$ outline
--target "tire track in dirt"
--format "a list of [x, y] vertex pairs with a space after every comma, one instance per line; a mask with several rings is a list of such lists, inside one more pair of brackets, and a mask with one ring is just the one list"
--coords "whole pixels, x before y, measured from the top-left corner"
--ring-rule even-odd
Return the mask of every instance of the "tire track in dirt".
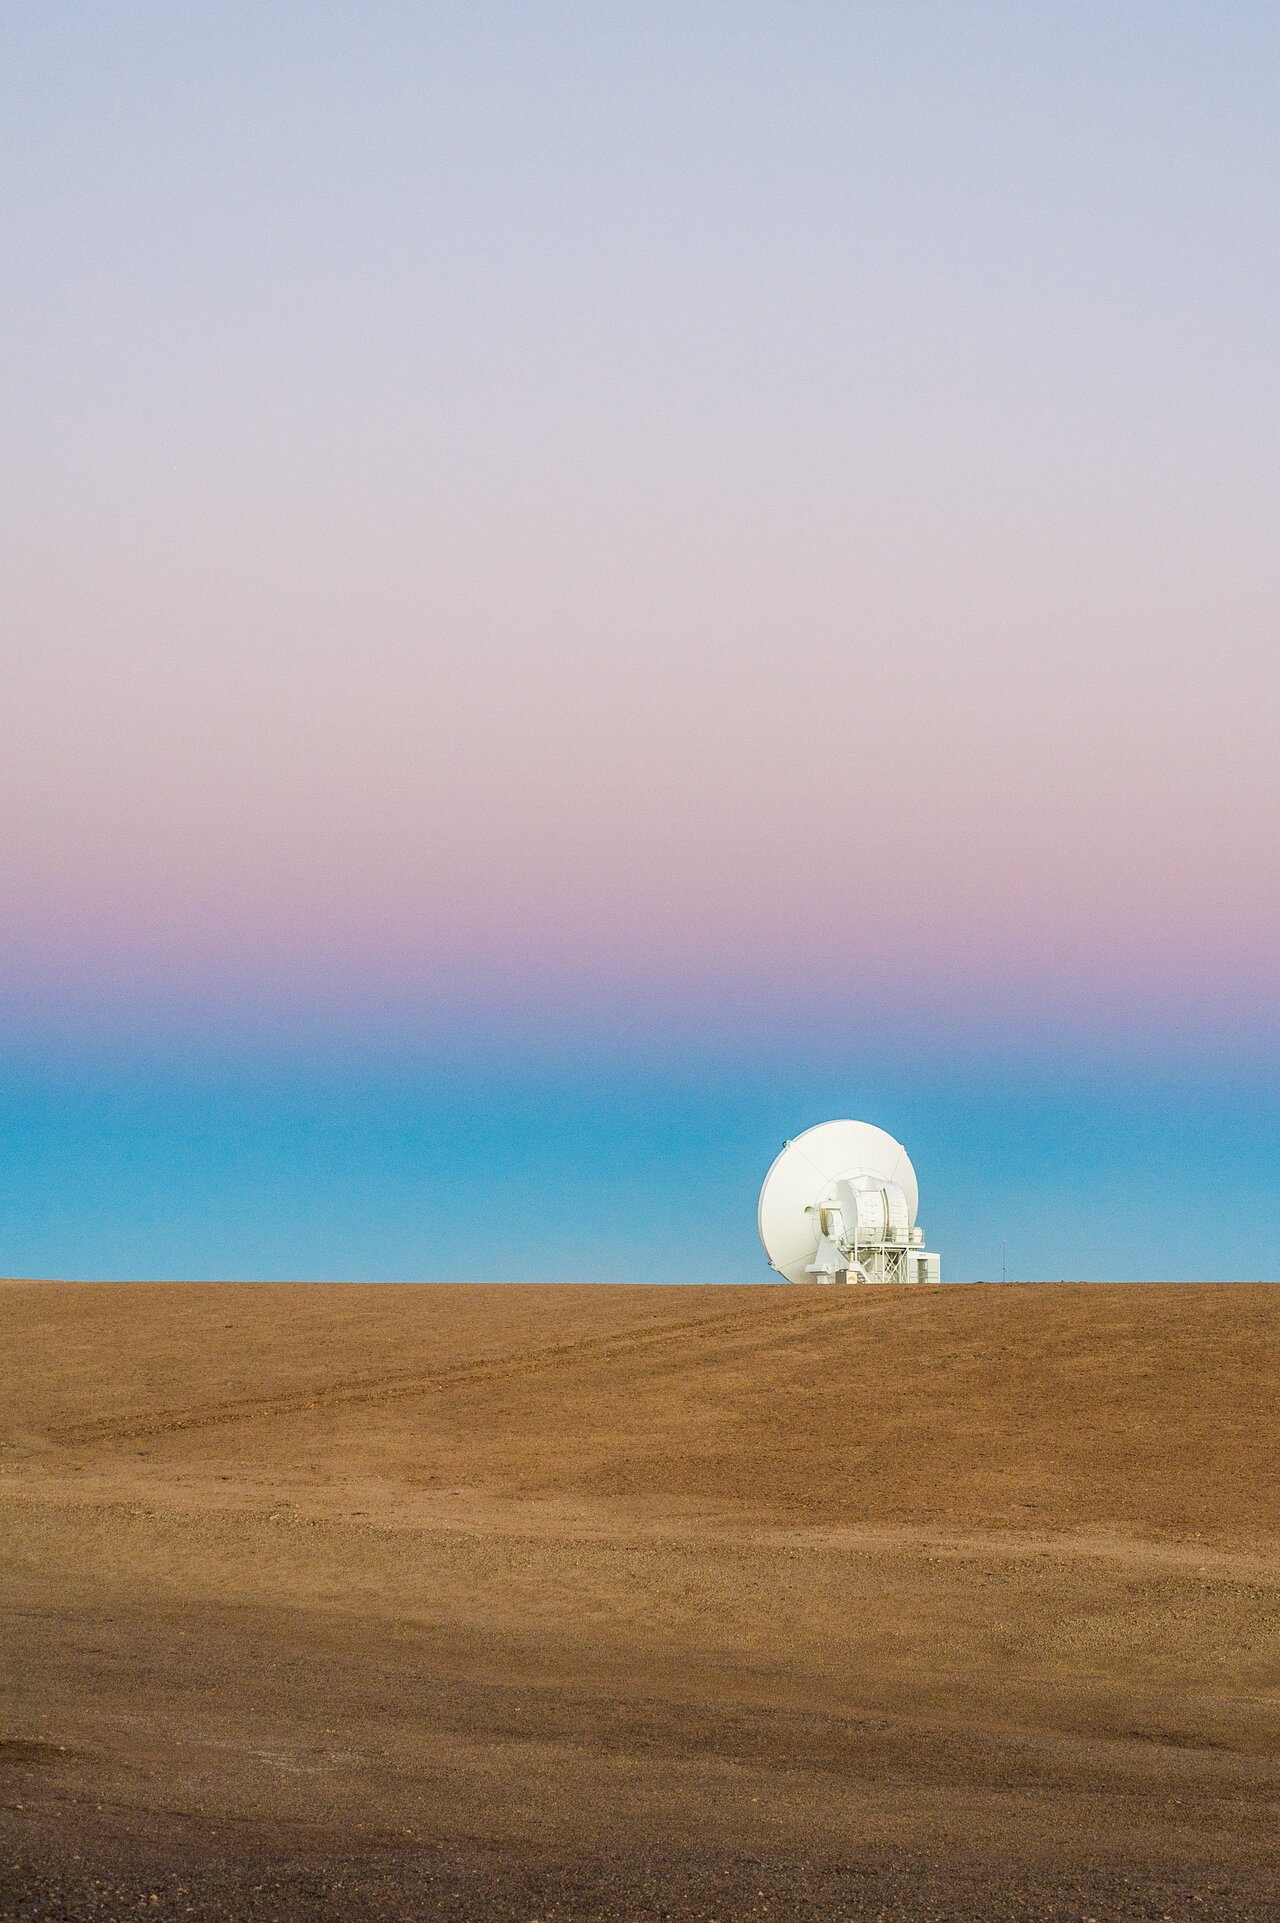
[[346, 1378], [267, 1396], [238, 1398], [120, 1417], [102, 1418], [50, 1429], [49, 1440], [62, 1446], [122, 1442], [228, 1424], [340, 1408], [380, 1404], [460, 1387], [545, 1374], [564, 1362], [623, 1359], [685, 1338], [724, 1337], [755, 1330], [775, 1340], [781, 1326], [794, 1330], [830, 1311], [826, 1296], [784, 1306], [767, 1315], [758, 1310], [664, 1322], [629, 1333], [618, 1331], [507, 1353], [483, 1361], [465, 1362], [434, 1370]]

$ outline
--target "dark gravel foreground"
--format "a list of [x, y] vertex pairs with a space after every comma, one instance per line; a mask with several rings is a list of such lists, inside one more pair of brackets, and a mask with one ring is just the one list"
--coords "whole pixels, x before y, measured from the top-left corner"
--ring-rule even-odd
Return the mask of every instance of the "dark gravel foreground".
[[790, 1863], [738, 1857], [640, 1860], [630, 1856], [518, 1861], [495, 1851], [386, 1851], [352, 1855], [226, 1856], [155, 1868], [34, 1859], [9, 1845], [0, 1864], [0, 1917], [7, 1923], [193, 1923], [460, 1923], [739, 1923], [811, 1923], [1141, 1923], [1273, 1923], [1280, 1918], [1280, 1893], [1270, 1877], [1217, 1871], [1111, 1866], [1071, 1871], [958, 1864], [912, 1855], [844, 1863]]

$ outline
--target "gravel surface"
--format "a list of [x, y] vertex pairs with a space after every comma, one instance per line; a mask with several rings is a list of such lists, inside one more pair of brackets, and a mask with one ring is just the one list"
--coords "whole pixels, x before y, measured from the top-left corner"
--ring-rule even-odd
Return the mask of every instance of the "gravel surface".
[[1002, 1919], [1280, 1919], [1280, 1481], [1275, 1472], [1280, 1289], [1193, 1287], [889, 1290], [0, 1285], [0, 1916], [27, 1919], [347, 1923], [369, 1920], [860, 1919], [997, 1923]]
[[474, 1850], [255, 1860], [227, 1859], [130, 1872], [8, 1860], [0, 1877], [0, 1915], [9, 1923], [120, 1923], [136, 1918], [158, 1923], [376, 1923], [479, 1923], [743, 1923], [1016, 1923], [1275, 1923], [1280, 1901], [1271, 1878], [1192, 1869], [1154, 1872], [1133, 1865], [1073, 1873], [952, 1865], [918, 1856], [841, 1865], [733, 1859], [514, 1861]]

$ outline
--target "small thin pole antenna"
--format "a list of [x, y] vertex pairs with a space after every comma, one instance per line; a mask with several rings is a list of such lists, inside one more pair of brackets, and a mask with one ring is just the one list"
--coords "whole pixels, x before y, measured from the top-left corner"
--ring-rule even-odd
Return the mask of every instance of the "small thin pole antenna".
[[1002, 1238], [1002, 1283], [1007, 1282], [1007, 1238]]

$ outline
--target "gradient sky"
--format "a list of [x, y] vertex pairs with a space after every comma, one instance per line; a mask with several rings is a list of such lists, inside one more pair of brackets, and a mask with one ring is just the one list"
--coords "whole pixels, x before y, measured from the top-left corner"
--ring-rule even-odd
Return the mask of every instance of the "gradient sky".
[[946, 1276], [1023, 1275], [1280, 1275], [1280, 14], [1272, 4], [518, 4], [12, 3], [0, 14], [4, 563], [0, 586], [0, 1273], [761, 1279], [754, 1192], [782, 1138], [832, 1114], [865, 1115], [908, 1141]]

